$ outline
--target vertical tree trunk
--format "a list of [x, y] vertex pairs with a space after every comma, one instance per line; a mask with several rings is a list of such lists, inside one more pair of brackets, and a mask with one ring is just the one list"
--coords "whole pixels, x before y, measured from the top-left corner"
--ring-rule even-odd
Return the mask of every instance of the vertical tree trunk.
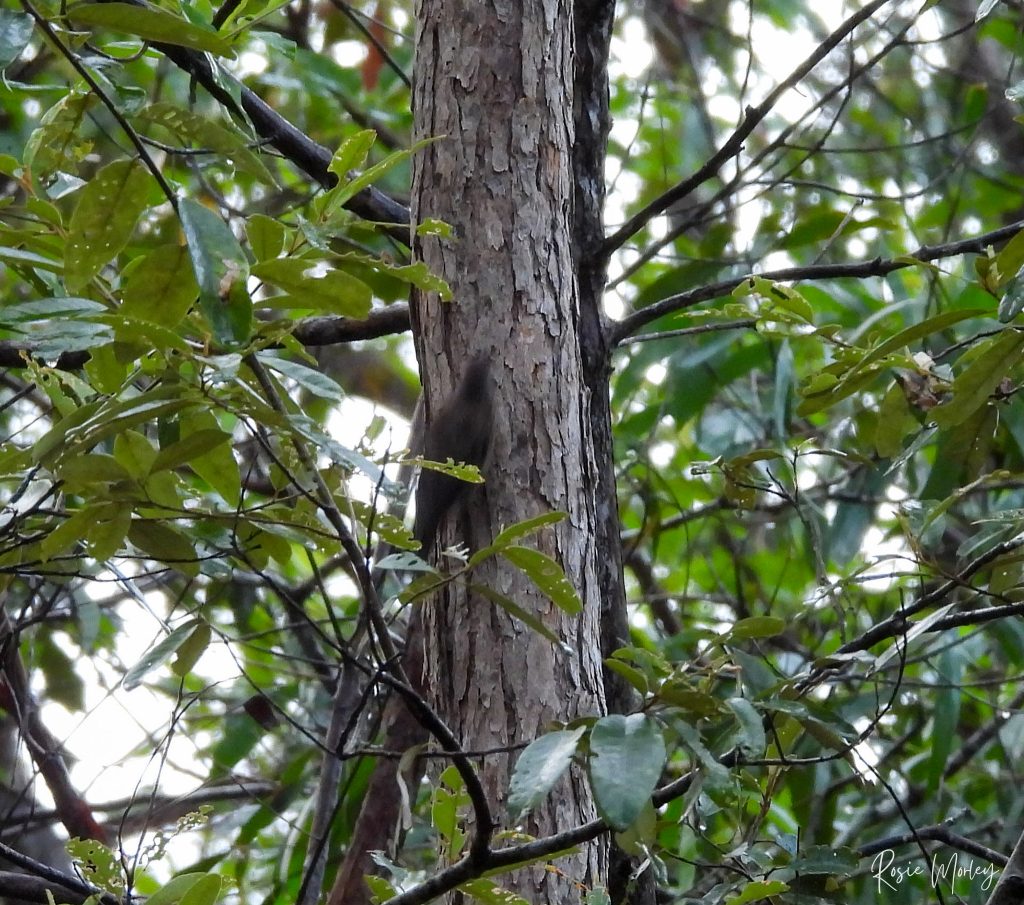
[[[412, 210], [414, 223], [438, 217], [454, 227], [453, 238], [418, 237], [416, 253], [451, 284], [456, 301], [448, 304], [425, 292], [413, 298], [412, 314], [428, 417], [451, 390], [472, 354], [483, 353], [491, 359], [495, 415], [486, 483], [443, 521], [438, 546], [461, 542], [475, 550], [489, 543], [501, 528], [554, 509], [568, 512], [566, 520], [531, 537], [528, 542], [560, 562], [585, 603], [582, 615], [569, 617], [548, 601], [523, 574], [504, 561], [488, 561], [473, 578], [528, 609], [566, 641], [569, 652], [562, 651], [466, 587], [451, 587], [425, 609], [426, 681], [435, 706], [469, 749], [489, 748], [533, 740], [553, 721], [603, 713], [600, 631], [601, 597], [590, 402], [582, 371], [578, 284], [573, 255], [573, 24], [570, 0], [421, 0], [417, 5], [417, 45], [414, 96], [416, 139], [438, 138], [414, 159]], [[510, 885], [532, 902], [560, 902], [579, 897], [572, 884], [604, 884], [607, 854], [601, 842], [560, 863], [564, 875], [524, 871]], [[594, 817], [594, 805], [582, 776], [573, 773], [525, 823], [526, 832], [541, 835], [564, 829]], [[481, 766], [484, 784], [500, 816], [512, 760], [489, 756]]]

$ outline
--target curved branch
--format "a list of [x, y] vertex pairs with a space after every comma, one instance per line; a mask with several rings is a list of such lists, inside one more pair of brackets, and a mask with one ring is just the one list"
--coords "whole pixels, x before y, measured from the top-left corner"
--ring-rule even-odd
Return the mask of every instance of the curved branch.
[[649, 203], [604, 241], [602, 251], [605, 258], [609, 256], [652, 219], [689, 194], [717, 173], [723, 165], [740, 153], [747, 138], [765, 118], [785, 92], [796, 85], [844, 39], [859, 25], [868, 19], [889, 0], [875, 0], [846, 20], [819, 45], [809, 57], [771, 91], [760, 105], [747, 108], [740, 124], [726, 142], [693, 174]]
[[[333, 156], [331, 151], [309, 138], [247, 87], [237, 82], [239, 103], [224, 85], [210, 60], [203, 54], [183, 47], [153, 41], [152, 46], [190, 75], [216, 100], [229, 111], [248, 120], [259, 135], [310, 177], [327, 189], [337, 183], [337, 177], [327, 169]], [[387, 233], [398, 241], [408, 245], [410, 216], [409, 210], [376, 188], [370, 187], [359, 192], [344, 204], [345, 208], [368, 220], [388, 224]], [[144, 0], [124, 0], [141, 8], [150, 8]]]
[[[630, 339], [637, 330], [662, 316], [689, 308], [701, 302], [728, 295], [746, 280], [756, 277], [773, 281], [809, 281], [829, 279], [883, 276], [901, 269], [966, 253], [980, 253], [989, 245], [1011, 238], [1024, 228], [1024, 219], [969, 239], [938, 245], [925, 245], [907, 255], [889, 259], [875, 258], [868, 261], [797, 266], [759, 273], [751, 273], [710, 284], [664, 298], [613, 323], [610, 327], [610, 342], [616, 346]], [[648, 335], [645, 340], [655, 338]]]

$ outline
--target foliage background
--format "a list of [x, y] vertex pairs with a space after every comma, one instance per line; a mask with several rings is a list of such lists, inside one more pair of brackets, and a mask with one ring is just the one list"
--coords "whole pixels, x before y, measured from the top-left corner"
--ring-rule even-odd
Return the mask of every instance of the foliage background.
[[[802, 60], [864, 3], [619, 3], [610, 102], [609, 310], [618, 347], [612, 391], [633, 645], [616, 668], [642, 692], [670, 749], [663, 780], [700, 768], [685, 791], [634, 831], [662, 885], [681, 901], [734, 894], [756, 879], [847, 901], [878, 901], [873, 858], [891, 849], [899, 863], [1006, 856], [1020, 832], [1022, 803], [1015, 767], [1022, 750], [1019, 532], [1023, 509], [1019, 270], [1022, 160], [1016, 68], [1020, 11], [1013, 5], [883, 3], [768, 109], [742, 143], [680, 199], [663, 194], [698, 172]], [[388, 161], [373, 181], [399, 201], [407, 193], [411, 5], [400, 3], [241, 3], [210, 31], [218, 11], [203, 3], [162, 5], [173, 26], [112, 4], [5, 8], [0, 19], [0, 319], [4, 394], [0, 571], [16, 647], [44, 722], [83, 763], [67, 779], [70, 800], [84, 801], [128, 860], [199, 799], [202, 786], [215, 804], [208, 824], [181, 833], [172, 847], [174, 867], [217, 871], [247, 900], [294, 900], [308, 868], [309, 807], [333, 664], [359, 603], [339, 543], [307, 493], [312, 475], [293, 441], [317, 448], [322, 477], [364, 547], [367, 524], [396, 529], [382, 513], [378, 463], [403, 441], [356, 402], [370, 401], [408, 418], [415, 392], [408, 339], [399, 320], [409, 283], [430, 284], [397, 241], [343, 207], [347, 172]], [[220, 55], [223, 66], [309, 138], [330, 149], [343, 183], [327, 193], [255, 137], [245, 119], [226, 112], [241, 89], [224, 78], [224, 98], [212, 99], [159, 46], [176, 40]], [[76, 831], [52, 777], [33, 786], [12, 775], [4, 842], [31, 828]], [[328, 849], [328, 879], [347, 843], [373, 758], [357, 755], [346, 763]], [[419, 803], [403, 862], [431, 870], [427, 791]], [[378, 333], [318, 319], [399, 310], [398, 325]], [[177, 200], [177, 214], [130, 144], [123, 122], [144, 144]], [[894, 881], [886, 900], [919, 901], [927, 876]], [[112, 703], [142, 731], [94, 728]], [[983, 901], [982, 878], [962, 879], [954, 887], [968, 901]], [[148, 813], [145, 803], [188, 792], [182, 807]], [[250, 714], [269, 700], [280, 722], [266, 729]], [[47, 41], [33, 10], [69, 51], [73, 62]], [[107, 794], [101, 765], [115, 771], [122, 795]], [[779, 284], [742, 281], [751, 272], [775, 274]], [[121, 824], [131, 790], [141, 804]]]

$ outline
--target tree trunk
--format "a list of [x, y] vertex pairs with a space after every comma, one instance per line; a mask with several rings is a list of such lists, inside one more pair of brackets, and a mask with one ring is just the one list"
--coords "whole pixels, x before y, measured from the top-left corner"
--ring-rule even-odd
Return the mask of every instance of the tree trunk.
[[[458, 380], [469, 359], [480, 352], [489, 357], [494, 391], [494, 423], [485, 485], [469, 494], [440, 525], [438, 548], [458, 542], [476, 550], [488, 544], [503, 527], [557, 509], [568, 517], [525, 540], [560, 563], [585, 604], [582, 615], [568, 616], [541, 594], [527, 577], [504, 560], [487, 560], [472, 578], [526, 608], [568, 643], [564, 652], [465, 586], [450, 586], [425, 609], [426, 682], [433, 704], [468, 749], [525, 743], [544, 733], [552, 721], [599, 714], [605, 710], [601, 671], [599, 558], [590, 399], [583, 377], [578, 284], [573, 255], [573, 20], [569, 0], [509, 0], [505, 2], [422, 0], [417, 5], [417, 45], [414, 96], [416, 139], [439, 139], [416, 155], [413, 168], [413, 223], [436, 217], [453, 225], [452, 238], [417, 237], [416, 254], [450, 283], [456, 301], [444, 304], [432, 293], [415, 294], [411, 311], [425, 394], [427, 422]], [[532, 902], [560, 902], [578, 898], [577, 882], [589, 887], [605, 883], [606, 846], [603, 841], [559, 862], [561, 876], [537, 868], [519, 873], [508, 885]], [[525, 831], [543, 836], [594, 818], [595, 808], [583, 777], [573, 772], [525, 822]], [[505, 756], [483, 760], [480, 773], [499, 821], [513, 761]]]

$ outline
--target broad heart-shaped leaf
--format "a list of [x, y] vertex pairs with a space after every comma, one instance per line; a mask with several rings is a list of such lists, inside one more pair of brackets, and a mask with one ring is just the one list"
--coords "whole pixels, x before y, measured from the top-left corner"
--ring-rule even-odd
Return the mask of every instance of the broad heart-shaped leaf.
[[192, 48], [222, 56], [230, 55], [232, 51], [230, 44], [224, 37], [210, 29], [194, 24], [183, 18], [166, 11], [149, 7], [142, 7], [131, 3], [111, 2], [107, 3], [81, 3], [68, 8], [67, 13], [70, 18], [79, 23], [106, 27], [139, 37], [148, 41], [154, 41]]
[[143, 655], [137, 663], [127, 670], [122, 684], [126, 690], [132, 690], [140, 685], [145, 675], [168, 660], [190, 638], [192, 634], [201, 623], [199, 619], [192, 619], [175, 629]]
[[249, 265], [243, 250], [231, 230], [219, 215], [191, 199], [186, 198], [179, 201], [179, 213], [199, 290], [200, 309], [218, 341], [226, 345], [242, 344], [249, 338], [252, 316], [252, 306], [247, 287]]
[[579, 742], [585, 731], [585, 726], [576, 729], [552, 732], [534, 740], [521, 754], [511, 775], [508, 802], [509, 813], [512, 820], [517, 820], [539, 804], [544, 799], [568, 768], [575, 753]]
[[512, 546], [502, 550], [502, 555], [528, 575], [541, 591], [557, 606], [571, 616], [582, 612], [582, 602], [559, 564], [542, 552], [519, 546]]
[[103, 266], [119, 253], [127, 243], [138, 219], [145, 207], [150, 187], [150, 174], [139, 162], [130, 160], [117, 160], [102, 168], [79, 194], [77, 205], [71, 219], [65, 251], [65, 284], [72, 293], [83, 289]]
[[599, 813], [615, 830], [625, 830], [636, 820], [655, 787], [665, 764], [666, 752], [663, 736], [656, 723], [644, 714], [621, 715], [615, 714], [601, 718], [594, 726], [591, 732], [588, 771]]

